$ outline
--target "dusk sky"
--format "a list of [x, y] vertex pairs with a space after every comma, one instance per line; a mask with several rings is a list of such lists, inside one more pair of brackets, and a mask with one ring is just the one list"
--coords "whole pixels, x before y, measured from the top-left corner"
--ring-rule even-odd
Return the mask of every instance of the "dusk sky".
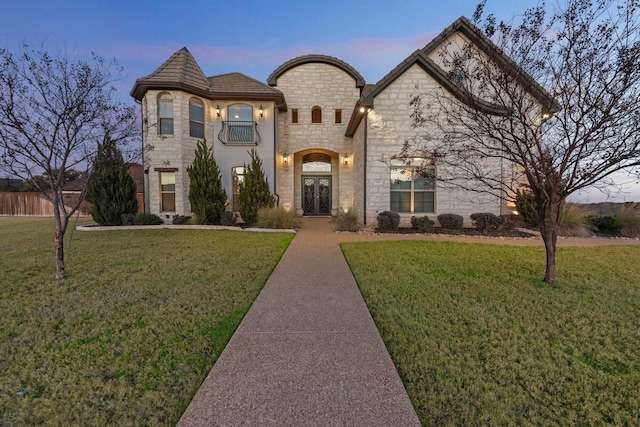
[[[371, 0], [363, 1], [341, 0], [200, 1], [94, 0], [27, 0], [23, 1], [4, 1], [0, 15], [0, 46], [17, 52], [24, 41], [34, 48], [43, 44], [47, 50], [63, 50], [85, 59], [92, 50], [102, 57], [115, 58], [124, 69], [125, 77], [118, 85], [122, 101], [133, 104], [129, 93], [136, 79], [150, 74], [180, 48], [187, 46], [207, 76], [239, 71], [264, 83], [273, 70], [286, 61], [300, 55], [319, 54], [335, 56], [351, 65], [370, 83], [375, 83], [414, 51], [422, 47], [460, 16], [471, 17], [477, 4], [476, 0], [449, 0], [442, 2], [423, 0]], [[486, 11], [508, 20], [538, 2], [519, 0], [487, 0]], [[640, 201], [640, 186], [627, 176], [628, 189], [614, 201]], [[580, 196], [583, 201], [600, 201], [603, 197], [598, 192]]]

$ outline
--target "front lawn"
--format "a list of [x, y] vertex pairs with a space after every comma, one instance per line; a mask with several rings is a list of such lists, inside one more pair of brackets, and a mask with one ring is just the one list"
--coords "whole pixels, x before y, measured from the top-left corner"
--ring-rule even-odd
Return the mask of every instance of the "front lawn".
[[131, 230], [100, 232], [82, 232], [69, 229], [67, 233], [67, 277], [61, 281], [54, 281], [53, 219], [47, 218], [0, 217], [0, 425], [175, 425], [292, 239], [294, 234], [198, 230]]
[[584, 248], [559, 248], [557, 285], [552, 287], [540, 282], [544, 272], [544, 248], [454, 243], [405, 242], [343, 243], [343, 251], [423, 425], [640, 425], [640, 246], [619, 246]]

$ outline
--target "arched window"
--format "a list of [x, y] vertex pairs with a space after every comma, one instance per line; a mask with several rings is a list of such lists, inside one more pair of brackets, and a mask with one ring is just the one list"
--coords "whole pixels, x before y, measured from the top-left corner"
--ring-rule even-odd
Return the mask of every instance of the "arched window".
[[251, 105], [243, 104], [233, 104], [228, 106], [228, 136], [227, 134], [228, 143], [250, 143], [254, 142], [254, 131], [253, 108]]
[[159, 133], [162, 135], [173, 135], [174, 131], [173, 99], [169, 93], [161, 93], [158, 98], [158, 119]]
[[191, 98], [189, 102], [189, 118], [190, 136], [198, 138], [204, 138], [204, 104], [202, 100], [195, 98]]
[[314, 106], [311, 111], [312, 124], [313, 123], [322, 123], [322, 111], [321, 107], [317, 106]]
[[431, 213], [435, 212], [435, 192], [436, 170], [435, 165], [432, 159], [420, 157], [391, 158], [390, 185], [390, 210], [394, 212], [415, 213]]

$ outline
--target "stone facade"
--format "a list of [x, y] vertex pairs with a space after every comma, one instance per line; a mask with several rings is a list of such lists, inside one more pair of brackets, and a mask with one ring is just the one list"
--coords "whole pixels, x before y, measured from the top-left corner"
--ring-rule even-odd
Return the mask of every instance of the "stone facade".
[[[232, 169], [249, 162], [248, 150], [255, 148], [263, 162], [263, 167], [279, 206], [307, 214], [336, 214], [339, 210], [356, 209], [363, 224], [375, 225], [378, 213], [392, 209], [391, 160], [399, 155], [405, 142], [425, 131], [413, 129], [411, 98], [417, 92], [439, 91], [453, 100], [456, 90], [438, 53], [442, 45], [453, 50], [466, 43], [490, 43], [465, 18], [460, 18], [424, 48], [415, 52], [375, 85], [367, 85], [357, 71], [339, 59], [321, 55], [308, 55], [292, 59], [276, 69], [265, 84], [237, 73], [206, 77], [186, 48], [177, 52], [155, 72], [137, 81], [131, 94], [142, 104], [145, 145], [153, 148], [145, 153], [145, 210], [168, 218], [175, 214], [190, 215], [188, 166], [192, 163], [198, 138], [189, 136], [189, 100], [195, 98], [204, 103], [204, 137], [213, 150], [229, 200], [229, 209], [233, 208]], [[509, 209], [498, 197], [483, 197], [477, 193], [446, 187], [436, 182], [432, 212], [415, 212], [415, 216], [428, 214], [433, 218], [442, 213], [456, 213], [464, 216], [467, 223], [471, 214], [477, 212], [508, 213]], [[229, 144], [217, 137], [229, 118], [229, 105], [241, 104], [252, 108], [252, 121], [261, 139], [252, 144]], [[160, 135], [158, 128], [158, 97], [165, 92], [173, 99], [174, 135]], [[175, 211], [162, 212], [160, 173], [175, 173]], [[435, 163], [436, 176], [456, 174], [454, 170], [443, 170]], [[312, 207], [314, 198], [324, 197], [323, 209]], [[413, 213], [401, 213], [402, 223], [408, 224]], [[304, 183], [326, 183], [322, 190]], [[495, 171], [504, 171], [503, 165], [495, 163]], [[318, 161], [322, 169], [313, 169]]]
[[[353, 205], [353, 146], [352, 139], [345, 136], [346, 127], [350, 119], [353, 106], [360, 97], [360, 91], [351, 75], [333, 65], [325, 63], [306, 63], [287, 70], [278, 77], [275, 87], [285, 94], [289, 111], [280, 113], [278, 135], [278, 150], [282, 156], [286, 153], [289, 157], [287, 165], [278, 171], [278, 193], [282, 203], [292, 207], [302, 214], [303, 208], [302, 194], [303, 158], [305, 154], [320, 153], [331, 156], [331, 172], [326, 174], [331, 176], [332, 189], [331, 210], [334, 215], [340, 208], [347, 208]], [[312, 123], [312, 108], [319, 108], [321, 112], [321, 123]], [[293, 116], [297, 112], [297, 123], [293, 123]], [[336, 115], [339, 115], [339, 123], [336, 123]]]

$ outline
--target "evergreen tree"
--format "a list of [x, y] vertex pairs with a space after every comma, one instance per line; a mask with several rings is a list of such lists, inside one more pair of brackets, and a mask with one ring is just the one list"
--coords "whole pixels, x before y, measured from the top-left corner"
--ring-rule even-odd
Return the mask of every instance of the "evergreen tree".
[[191, 209], [197, 222], [201, 224], [220, 224], [225, 208], [226, 198], [226, 193], [221, 183], [221, 179], [219, 169], [213, 155], [213, 148], [207, 148], [206, 140], [199, 140], [195, 152], [195, 158], [192, 164], [187, 170], [190, 180], [190, 188], [188, 197], [191, 204]]
[[98, 144], [98, 149], [87, 189], [86, 200], [91, 203], [90, 214], [99, 225], [122, 225], [122, 214], [136, 214], [138, 210], [138, 204], [136, 196], [136, 185], [129, 173], [122, 155], [115, 142], [109, 136], [105, 136], [103, 144]]
[[275, 203], [275, 199], [271, 193], [265, 173], [262, 167], [262, 162], [258, 155], [256, 150], [252, 149], [249, 153], [251, 157], [251, 162], [249, 166], [245, 165], [244, 178], [240, 184], [239, 193], [239, 207], [240, 215], [246, 224], [253, 224], [257, 219], [257, 213], [260, 208], [272, 208]]

